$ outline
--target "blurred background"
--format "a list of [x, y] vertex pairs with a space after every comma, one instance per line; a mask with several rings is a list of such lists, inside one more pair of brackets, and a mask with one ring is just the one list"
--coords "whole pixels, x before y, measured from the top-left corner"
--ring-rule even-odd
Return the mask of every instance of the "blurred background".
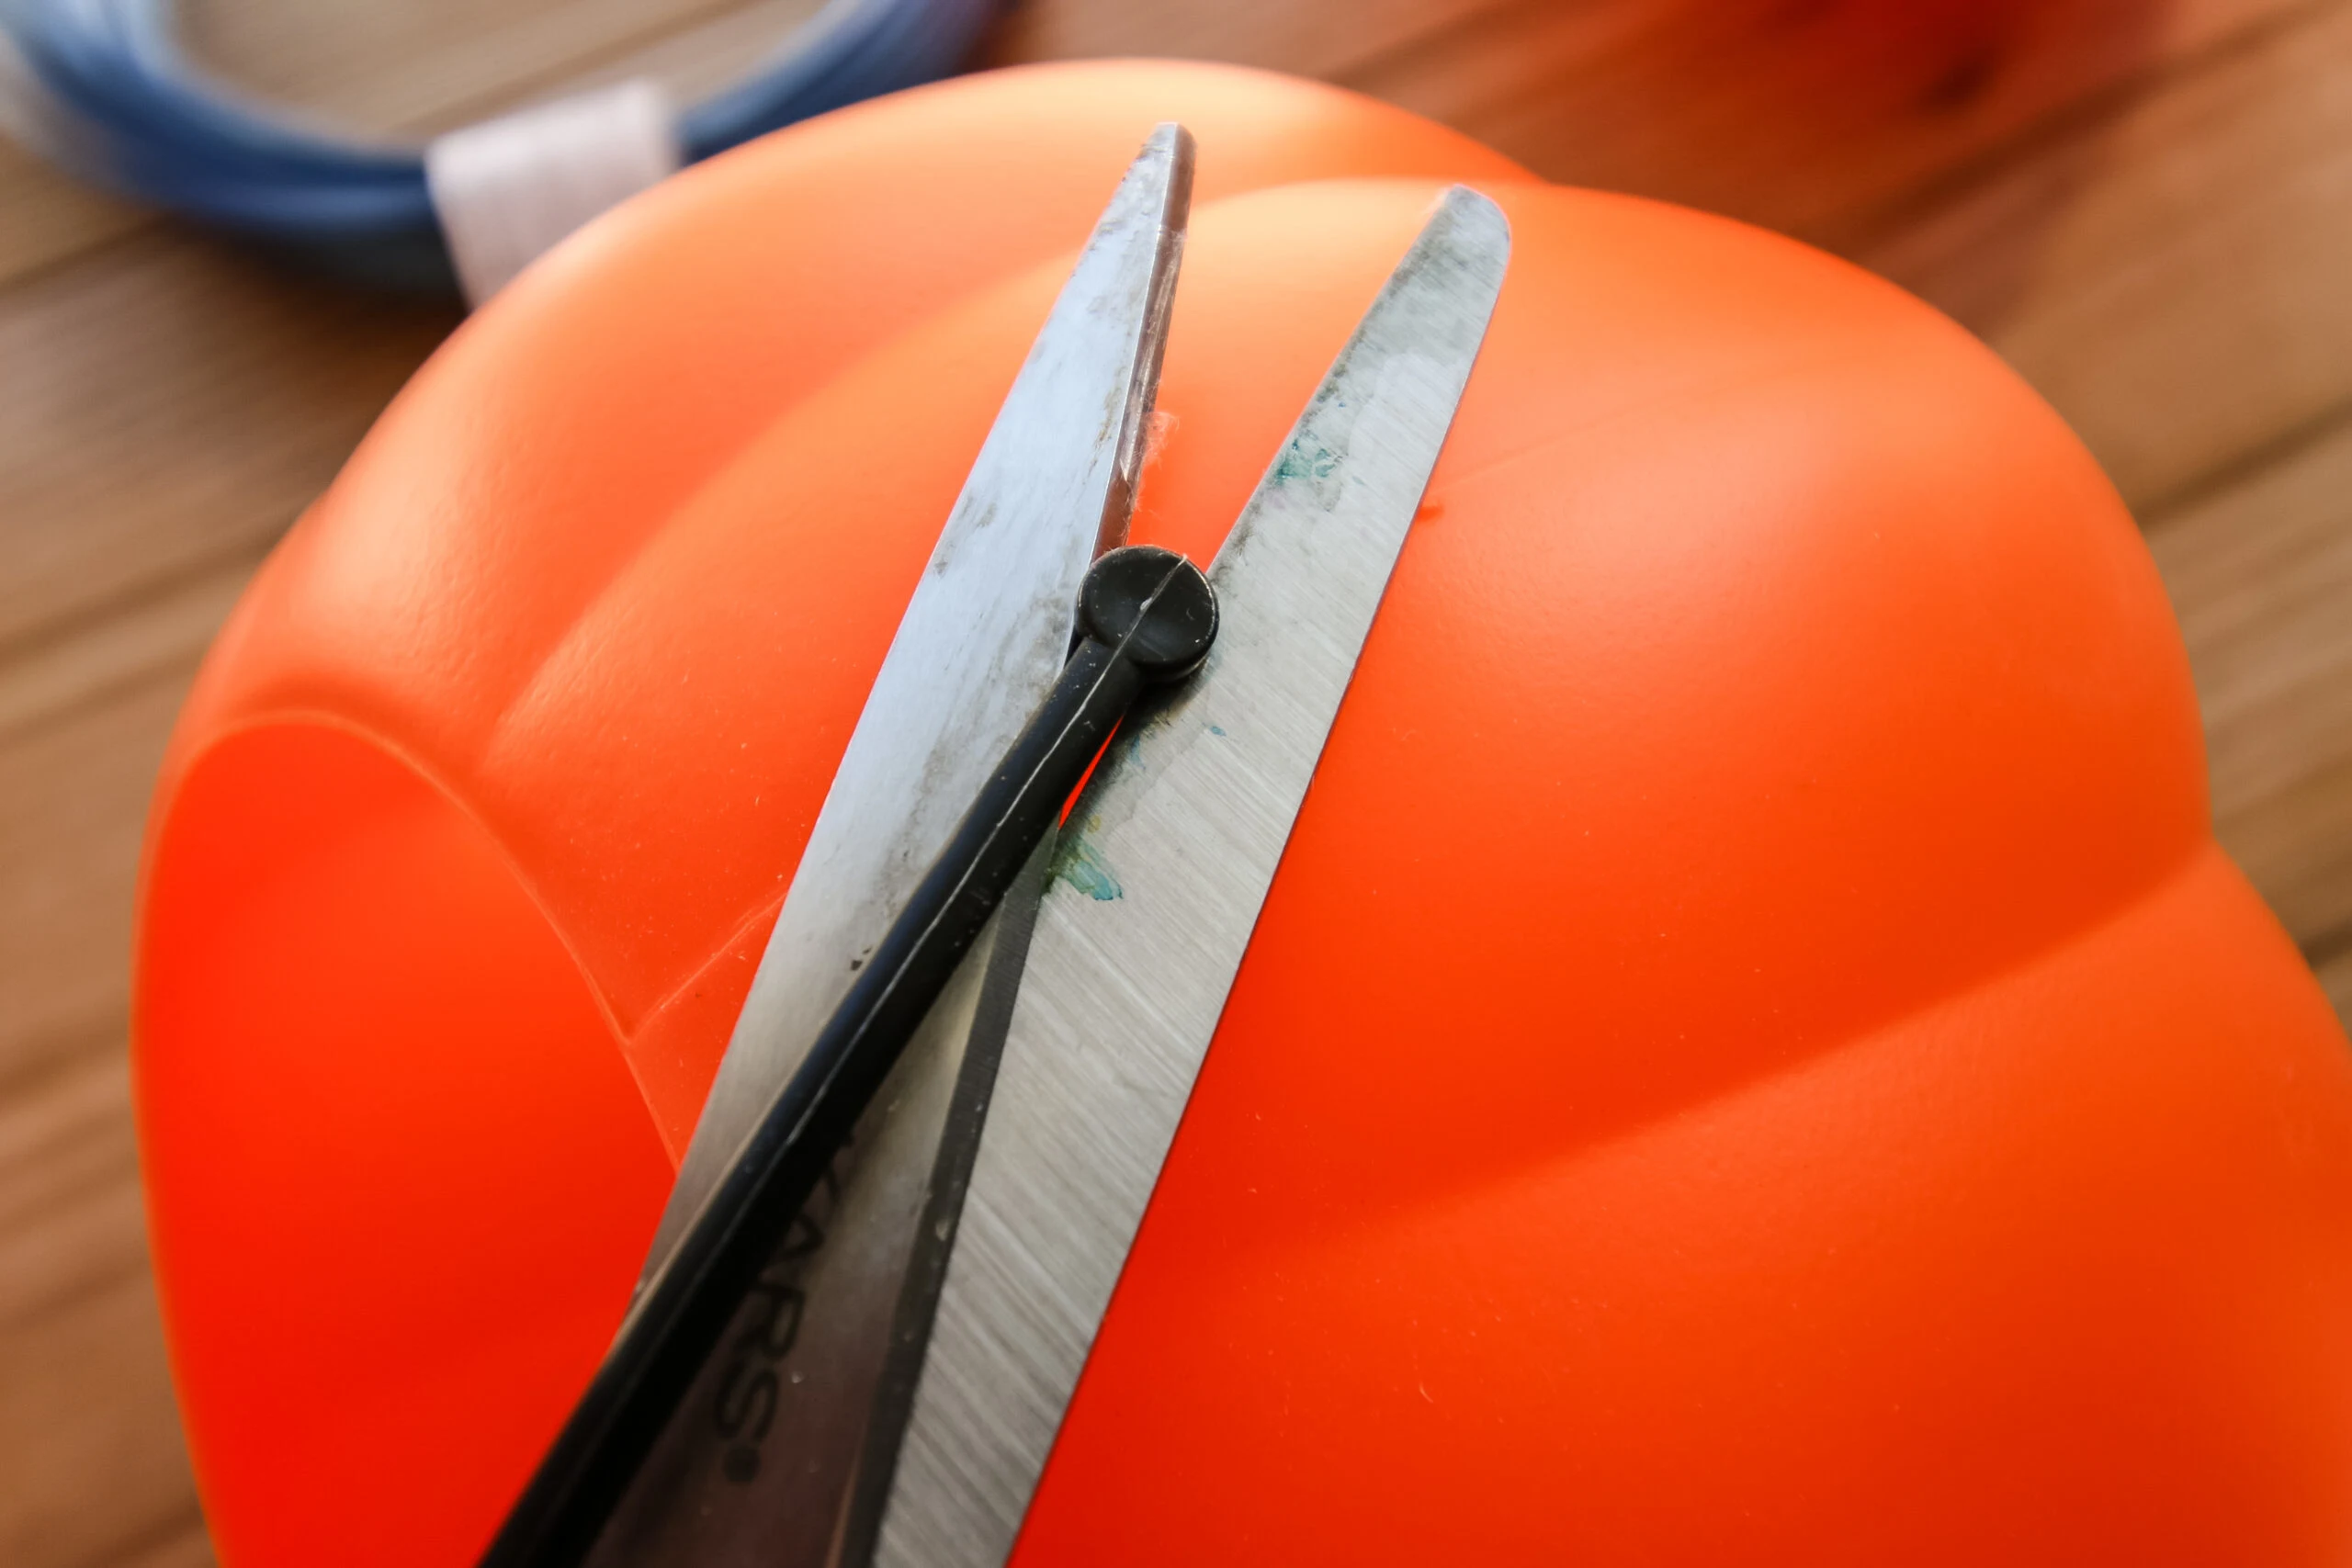
[[[2219, 834], [2306, 953], [2342, 1013], [2352, 1013], [2352, 0], [1020, 0], [989, 28], [971, 65], [1130, 53], [1235, 61], [1332, 81], [1449, 122], [1554, 179], [1657, 196], [1736, 216], [1822, 244], [1917, 291], [1982, 335], [2061, 410], [2105, 464], [2146, 532], [2187, 635], [2205, 716]], [[173, 716], [204, 649], [261, 557], [335, 469], [386, 400], [458, 319], [455, 303], [342, 289], [81, 186], [0, 141], [0, 1561], [16, 1568], [187, 1568], [212, 1562], [175, 1416], [144, 1247], [124, 1043], [130, 897], [146, 796]], [[817, 0], [187, 0], [181, 42], [207, 68], [261, 95], [375, 132], [430, 134], [576, 84], [651, 71], [689, 96], [722, 80], [817, 7]]]

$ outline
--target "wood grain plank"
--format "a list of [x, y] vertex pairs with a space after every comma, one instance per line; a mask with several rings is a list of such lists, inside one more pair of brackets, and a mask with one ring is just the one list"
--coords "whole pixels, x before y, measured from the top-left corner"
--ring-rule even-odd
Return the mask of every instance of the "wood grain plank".
[[110, 1551], [89, 1568], [211, 1568], [217, 1562], [201, 1514], [192, 1504], [187, 1515], [160, 1526], [153, 1535], [119, 1550]]
[[278, 0], [230, 0], [190, 9], [186, 40], [192, 53], [223, 76], [275, 101], [367, 132], [429, 135], [558, 88], [586, 73], [691, 30], [740, 18], [743, 30], [719, 32], [726, 63], [745, 69], [819, 8], [820, 0], [769, 0], [747, 6], [739, 0], [413, 0], [395, 6], [350, 0], [290, 7]]
[[2352, 289], [2345, 286], [2352, 243], [2352, 6], [2336, 4], [2298, 13], [2294, 22], [2218, 55], [2109, 119], [2052, 141], [1954, 192], [1859, 259], [1949, 310], [2015, 364], [2081, 432], [2133, 505], [2149, 516], [2352, 404]]
[[[172, 1402], [153, 1289], [146, 1269], [135, 1172], [128, 1162], [128, 1077], [118, 1047], [85, 1070], [60, 1074], [56, 1090], [11, 1104], [0, 1132], [0, 1184], [17, 1188], [28, 1168], [53, 1201], [32, 1235], [17, 1227], [0, 1247], [0, 1265], [13, 1275], [32, 1269], [71, 1288], [45, 1292], [46, 1309], [11, 1318], [0, 1333], [0, 1453], [7, 1457], [7, 1483], [0, 1486], [0, 1562], [42, 1568], [130, 1561], [184, 1538], [198, 1508]], [[12, 1157], [16, 1127], [40, 1122], [25, 1168]], [[59, 1193], [61, 1169], [85, 1179], [79, 1187]], [[184, 1544], [175, 1549], [186, 1562], [205, 1561]]]
[[2338, 1017], [2346, 1021], [2347, 1029], [2352, 1029], [2352, 947], [2322, 962], [2316, 969], [2316, 976], [2336, 1010]]
[[191, 669], [240, 597], [260, 558], [236, 557], [186, 577], [171, 580], [143, 598], [118, 602], [69, 636], [45, 641], [0, 665], [0, 749], [7, 748], [17, 734], [96, 706], [123, 689]]
[[[1360, 0], [1338, 6], [1324, 0], [1188, 0], [1182, 4], [1125, 5], [1095, 0], [1020, 0], [999, 27], [989, 48], [988, 63], [1001, 64], [1044, 60], [1146, 56], [1218, 61], [1330, 80], [1365, 68], [1378, 60], [1427, 44], [1461, 26], [1511, 8], [1513, 0]], [[1626, 0], [1616, 0], [1601, 9], [1626, 10]]]
[[11, 570], [0, 579], [0, 649], [85, 617], [110, 601], [229, 557], [246, 556], [276, 536], [328, 480], [383, 404], [455, 321], [454, 308], [364, 298], [288, 277], [202, 241], [154, 230], [0, 297], [0, 519], [5, 519]]
[[225, 564], [0, 663], [0, 1562], [46, 1568], [109, 1565], [190, 1568], [211, 1561], [173, 1404], [148, 1263], [124, 1039], [131, 890], [148, 791], [163, 742], [197, 663], [254, 564], [250, 558]]
[[85, 1053], [93, 1042], [119, 1042], [126, 1020], [130, 905], [147, 798], [173, 718], [198, 662], [258, 560], [248, 553], [169, 584], [164, 591], [0, 661], [0, 1113], [6, 1113], [14, 1083]]
[[120, 1037], [111, 1037], [29, 1079], [20, 1078], [0, 1111], [0, 1335], [12, 1335], [146, 1269], [145, 1243], [137, 1184], [137, 1155], [130, 1120], [127, 1056]]
[[153, 220], [151, 215], [70, 179], [15, 142], [0, 137], [0, 288], [125, 235]]
[[152, 1283], [143, 1271], [0, 1341], [0, 1451], [10, 1455], [9, 1484], [0, 1491], [0, 1560], [21, 1568], [68, 1568], [128, 1562], [173, 1542], [183, 1561], [204, 1562], [186, 1538], [198, 1509], [177, 1424], [170, 1416], [171, 1390]]
[[1555, 179], [1656, 196], [1748, 220], [1843, 250], [1873, 226], [1879, 209], [2082, 105], [2295, 7], [2296, 0], [1913, 0], [1792, 6], [1779, 0], [1652, 0], [1648, 5], [1565, 6], [1526, 0], [1349, 79], [1351, 84], [1453, 123]]
[[201, 1514], [191, 1506], [189, 1512], [179, 1519], [165, 1524], [143, 1540], [107, 1554], [89, 1568], [211, 1568], [217, 1562]]
[[119, 1039], [125, 1025], [131, 897], [147, 799], [164, 741], [195, 666], [193, 651], [187, 659], [46, 724], [16, 732], [0, 750], [0, 1087], [44, 1070], [61, 1058], [81, 1054], [93, 1039]]
[[2148, 539], [2175, 605], [2195, 671], [2207, 737], [2215, 824], [2222, 841], [2307, 952], [2352, 942], [2352, 536], [2344, 499], [2352, 493], [2352, 422], [2291, 457], [2150, 526]]
[[1880, 209], [2071, 110], [2306, 4], [2308, 0], [1849, 0], [1843, 4], [1791, 4], [1786, 0], [1387, 0], [1340, 9], [1308, 0], [1225, 0], [1183, 6], [1110, 6], [1094, 0], [1029, 0], [999, 35], [993, 60], [1163, 53], [1249, 62], [1334, 80], [1460, 128], [1553, 179], [1674, 199], [1844, 247], [1871, 231]]

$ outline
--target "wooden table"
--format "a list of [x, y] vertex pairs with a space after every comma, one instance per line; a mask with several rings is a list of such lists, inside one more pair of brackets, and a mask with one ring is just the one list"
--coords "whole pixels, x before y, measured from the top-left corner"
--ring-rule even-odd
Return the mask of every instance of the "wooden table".
[[[2220, 831], [2346, 1011], [2352, 1011], [2352, 52], [2350, 0], [1033, 0], [989, 44], [990, 62], [1113, 53], [1179, 54], [1247, 62], [1350, 85], [1462, 127], [1553, 178], [1653, 194], [1734, 214], [1821, 243], [1921, 292], [1991, 342], [2075, 423], [2132, 504], [2173, 592], [2198, 672]], [[210, 1560], [172, 1406], [143, 1245], [124, 1053], [128, 914], [146, 795], [166, 731], [201, 651], [258, 560], [455, 317], [447, 308], [353, 296], [295, 281], [210, 240], [65, 184], [11, 150], [0, 157], [0, 1561], [18, 1568], [198, 1564]], [[185, 7], [198, 49], [257, 86], [382, 127], [435, 130], [652, 50], [668, 71], [707, 76], [728, 35], [768, 37], [804, 0], [739, 8], [703, 0], [433, 0], [393, 6], [219, 0]]]

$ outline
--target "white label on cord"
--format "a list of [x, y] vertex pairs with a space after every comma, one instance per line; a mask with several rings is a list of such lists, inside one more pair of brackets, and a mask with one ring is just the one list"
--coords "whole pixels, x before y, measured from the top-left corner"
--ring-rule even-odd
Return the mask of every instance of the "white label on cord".
[[478, 306], [532, 260], [598, 213], [675, 172], [682, 161], [675, 125], [664, 94], [653, 82], [639, 79], [556, 100], [447, 133], [429, 143], [424, 160], [430, 196], [466, 296]]

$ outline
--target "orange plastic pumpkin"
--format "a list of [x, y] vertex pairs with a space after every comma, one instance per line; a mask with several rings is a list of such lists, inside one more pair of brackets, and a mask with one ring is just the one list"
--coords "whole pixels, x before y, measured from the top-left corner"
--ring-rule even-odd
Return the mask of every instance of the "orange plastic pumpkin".
[[157, 1258], [206, 1506], [230, 1567], [470, 1562], [604, 1348], [783, 889], [916, 572], [1077, 244], [1149, 125], [1180, 117], [1200, 139], [1199, 189], [1160, 400], [1174, 425], [1146, 483], [1134, 535], [1206, 557], [1442, 181], [1476, 182], [1510, 211], [1517, 254], [1485, 354], [1321, 767], [1017, 1556], [1020, 1563], [2341, 1563], [2352, 1551], [2352, 1059], [2297, 953], [2210, 839], [2190, 682], [2155, 574], [2112, 490], [2048, 408], [1959, 329], [1879, 280], [1770, 234], [1639, 200], [1544, 186], [1456, 135], [1344, 94], [1216, 68], [1102, 64], [986, 76], [842, 112], [696, 169], [591, 227], [470, 321], [421, 374], [273, 559], [213, 653], [165, 762], [151, 830], [138, 952], [137, 1069]]

